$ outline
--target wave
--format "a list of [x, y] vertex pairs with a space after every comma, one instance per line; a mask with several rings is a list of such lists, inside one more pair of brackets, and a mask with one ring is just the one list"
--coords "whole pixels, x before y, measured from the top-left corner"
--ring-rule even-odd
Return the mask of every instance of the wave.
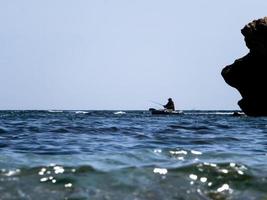
[[1, 199], [21, 199], [22, 195], [27, 193], [27, 198], [50, 199], [67, 199], [71, 198], [80, 199], [102, 199], [108, 196], [110, 200], [121, 199], [154, 199], [158, 200], [163, 199], [251, 199], [264, 199], [263, 197], [267, 195], [266, 189], [267, 185], [267, 181], [262, 176], [258, 176], [246, 166], [236, 163], [207, 163], [199, 163], [178, 167], [167, 167], [154, 165], [139, 167], [132, 166], [108, 171], [97, 169], [89, 165], [75, 166], [65, 166], [56, 164], [52, 164], [47, 166], [37, 166], [32, 168], [6, 169], [0, 170]]

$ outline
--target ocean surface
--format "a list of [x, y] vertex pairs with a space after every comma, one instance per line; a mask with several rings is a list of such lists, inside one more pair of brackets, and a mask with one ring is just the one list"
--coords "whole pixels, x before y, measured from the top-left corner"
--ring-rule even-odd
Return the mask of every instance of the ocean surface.
[[258, 118], [243, 116], [233, 117], [231, 111], [184, 111], [184, 114], [175, 116], [153, 116], [147, 111], [52, 111], [0, 111], [0, 200], [16, 199], [47, 200], [81, 200], [85, 199], [100, 200], [174, 200], [239, 199], [243, 200], [262, 199], [267, 200], [267, 118]]

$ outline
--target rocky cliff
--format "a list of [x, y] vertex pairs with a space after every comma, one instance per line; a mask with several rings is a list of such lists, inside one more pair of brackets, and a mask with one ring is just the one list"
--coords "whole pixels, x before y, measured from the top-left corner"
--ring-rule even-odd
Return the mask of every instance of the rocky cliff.
[[256, 20], [246, 25], [241, 31], [245, 38], [246, 45], [250, 50], [248, 54], [242, 58], [238, 59], [232, 64], [225, 67], [222, 71], [222, 75], [225, 81], [231, 86], [235, 88], [241, 93], [242, 99], [238, 103], [240, 107], [247, 115], [254, 116], [267, 116], [267, 17], [260, 19]]

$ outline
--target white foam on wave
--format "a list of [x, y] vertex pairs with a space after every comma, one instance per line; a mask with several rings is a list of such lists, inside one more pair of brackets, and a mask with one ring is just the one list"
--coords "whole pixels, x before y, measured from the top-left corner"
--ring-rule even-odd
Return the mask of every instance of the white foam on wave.
[[[188, 112], [184, 114], [191, 115], [232, 115], [235, 113], [233, 112]], [[242, 112], [241, 114], [243, 114]]]
[[216, 112], [213, 114], [220, 115], [233, 115], [235, 113], [231, 112]]
[[64, 111], [60, 110], [48, 110], [48, 112], [55, 113], [62, 113]]
[[83, 111], [75, 111], [76, 114], [87, 114], [89, 112]]
[[120, 111], [116, 112], [114, 112], [115, 115], [119, 115], [126, 114], [126, 112]]

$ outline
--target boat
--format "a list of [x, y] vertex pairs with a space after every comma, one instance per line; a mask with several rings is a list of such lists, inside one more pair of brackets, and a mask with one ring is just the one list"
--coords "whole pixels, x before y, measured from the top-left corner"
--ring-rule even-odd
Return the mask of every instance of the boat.
[[155, 108], [150, 108], [149, 111], [150, 111], [152, 115], [180, 115], [184, 113], [181, 111], [170, 111], [165, 109], [161, 110], [153, 109]]

